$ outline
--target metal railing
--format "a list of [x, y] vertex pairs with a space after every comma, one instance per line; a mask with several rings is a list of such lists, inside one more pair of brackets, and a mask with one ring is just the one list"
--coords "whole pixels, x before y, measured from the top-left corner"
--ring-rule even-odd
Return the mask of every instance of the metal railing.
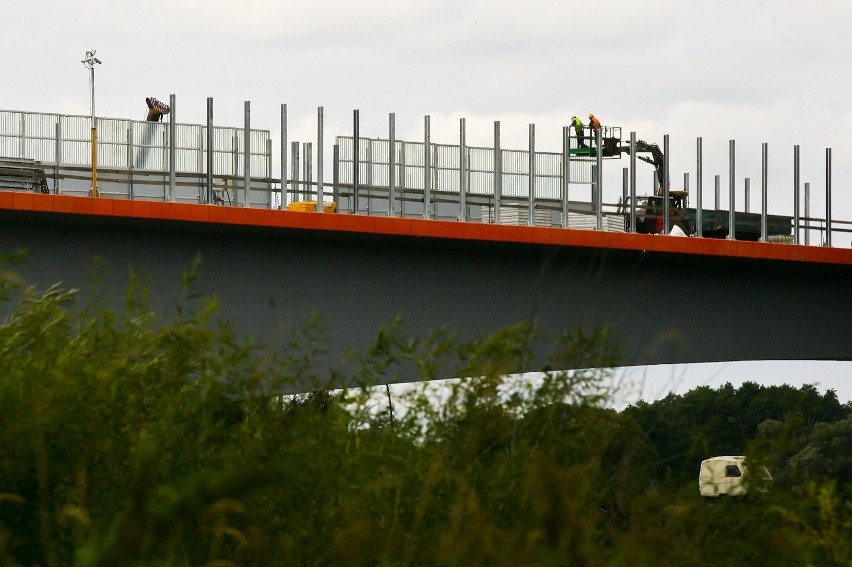
[[[495, 209], [524, 207], [539, 210], [561, 211], [565, 185], [592, 186], [596, 178], [594, 158], [572, 156], [570, 152], [578, 147], [576, 138], [570, 137], [563, 153], [469, 146], [429, 143], [421, 142], [394, 140], [393, 153], [388, 139], [359, 137], [357, 161], [355, 154], [355, 138], [350, 136], [338, 136], [336, 140], [335, 193], [342, 211], [400, 216], [424, 216], [431, 218], [495, 219]], [[581, 200], [572, 204], [572, 210], [590, 212]], [[389, 211], [392, 189], [394, 193], [395, 211]], [[537, 224], [544, 223], [541, 216], [533, 215]], [[561, 225], [561, 219], [545, 223]], [[356, 160], [358, 169], [357, 184], [355, 177]], [[393, 175], [391, 171], [391, 152], [393, 156]]]
[[[170, 163], [171, 124], [97, 117], [97, 153], [99, 180], [105, 196], [197, 202], [203, 202], [207, 171], [207, 127], [193, 124], [174, 124], [174, 165]], [[86, 194], [90, 190], [92, 149], [91, 134], [91, 117], [82, 116], [0, 110], [0, 157], [38, 161], [52, 181], [51, 193]], [[230, 127], [213, 127], [211, 155], [215, 189], [223, 201], [239, 202], [237, 189], [243, 189], [246, 153], [249, 161], [249, 205], [254, 206], [273, 206], [271, 140], [268, 130], [249, 129], [249, 148], [246, 152], [245, 129]], [[168, 190], [172, 170], [178, 179], [176, 195], [170, 195]]]

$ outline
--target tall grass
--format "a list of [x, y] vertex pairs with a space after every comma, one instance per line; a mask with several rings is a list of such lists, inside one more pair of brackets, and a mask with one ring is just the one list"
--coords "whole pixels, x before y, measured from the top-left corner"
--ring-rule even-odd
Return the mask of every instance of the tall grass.
[[[379, 331], [374, 346], [354, 358], [350, 375], [332, 374], [336, 380], [364, 384], [363, 388], [286, 397], [279, 394], [318, 380], [311, 362], [322, 333], [314, 320], [273, 352], [237, 338], [225, 322], [217, 320], [215, 302], [189, 297], [169, 316], [151, 311], [141, 285], [132, 285], [124, 308], [116, 312], [61, 287], [14, 292], [15, 279], [6, 276], [0, 285], [11, 314], [0, 327], [0, 561], [4, 565], [382, 565], [832, 565], [849, 565], [850, 504], [827, 485], [814, 485], [806, 495], [777, 492], [762, 500], [701, 501], [694, 486], [661, 486], [654, 475], [657, 455], [642, 429], [627, 416], [605, 408], [607, 370], [617, 363], [617, 350], [604, 331], [570, 331], [552, 341], [551, 370], [535, 381], [511, 381], [508, 370], [530, 360], [543, 338], [524, 324], [467, 343], [443, 332], [424, 337], [406, 337], [398, 324]], [[468, 378], [451, 382], [437, 405], [426, 386], [413, 388], [395, 401], [405, 412], [377, 411], [371, 385], [395, 378], [402, 364], [422, 379], [446, 378], [442, 371], [460, 361]]]

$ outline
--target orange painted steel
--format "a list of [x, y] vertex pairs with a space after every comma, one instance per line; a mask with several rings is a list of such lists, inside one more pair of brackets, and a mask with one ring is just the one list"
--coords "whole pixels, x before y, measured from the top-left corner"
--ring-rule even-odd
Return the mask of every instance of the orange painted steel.
[[814, 263], [852, 265], [852, 249], [701, 238], [691, 238], [557, 228], [504, 225], [435, 220], [395, 218], [335, 213], [321, 213], [137, 200], [129, 200], [5, 191], [0, 191], [0, 209], [129, 218], [229, 224], [309, 230], [346, 232], [377, 235], [389, 235], [491, 242], [504, 242], [678, 254], [732, 257]]

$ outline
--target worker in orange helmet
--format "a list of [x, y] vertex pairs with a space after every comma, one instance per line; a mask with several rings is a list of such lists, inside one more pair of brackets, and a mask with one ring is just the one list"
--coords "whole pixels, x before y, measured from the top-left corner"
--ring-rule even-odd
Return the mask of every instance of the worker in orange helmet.
[[592, 140], [597, 140], [597, 136], [601, 129], [601, 124], [599, 120], [594, 116], [591, 112], [589, 115], [589, 126], [591, 130], [591, 136]]
[[598, 131], [601, 129], [601, 124], [599, 120], [593, 115], [595, 114], [590, 113], [589, 116], [589, 124], [593, 132]]

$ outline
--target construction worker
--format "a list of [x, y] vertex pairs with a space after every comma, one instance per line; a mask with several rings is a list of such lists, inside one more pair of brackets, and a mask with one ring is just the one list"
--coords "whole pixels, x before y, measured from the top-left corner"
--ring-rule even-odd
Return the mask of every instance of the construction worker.
[[587, 147], [584, 140], [583, 128], [584, 128], [582, 121], [576, 116], [572, 116], [571, 120], [571, 124], [575, 131], [575, 135], [578, 141], [578, 145], [583, 148]]
[[595, 140], [597, 139], [597, 133], [601, 131], [601, 124], [599, 120], [593, 115], [595, 114], [589, 113], [589, 124], [591, 131], [592, 138]]
[[154, 122], [158, 122], [162, 120], [162, 116], [170, 112], [170, 107], [153, 97], [146, 97], [146, 102], [148, 109], [146, 121]]

